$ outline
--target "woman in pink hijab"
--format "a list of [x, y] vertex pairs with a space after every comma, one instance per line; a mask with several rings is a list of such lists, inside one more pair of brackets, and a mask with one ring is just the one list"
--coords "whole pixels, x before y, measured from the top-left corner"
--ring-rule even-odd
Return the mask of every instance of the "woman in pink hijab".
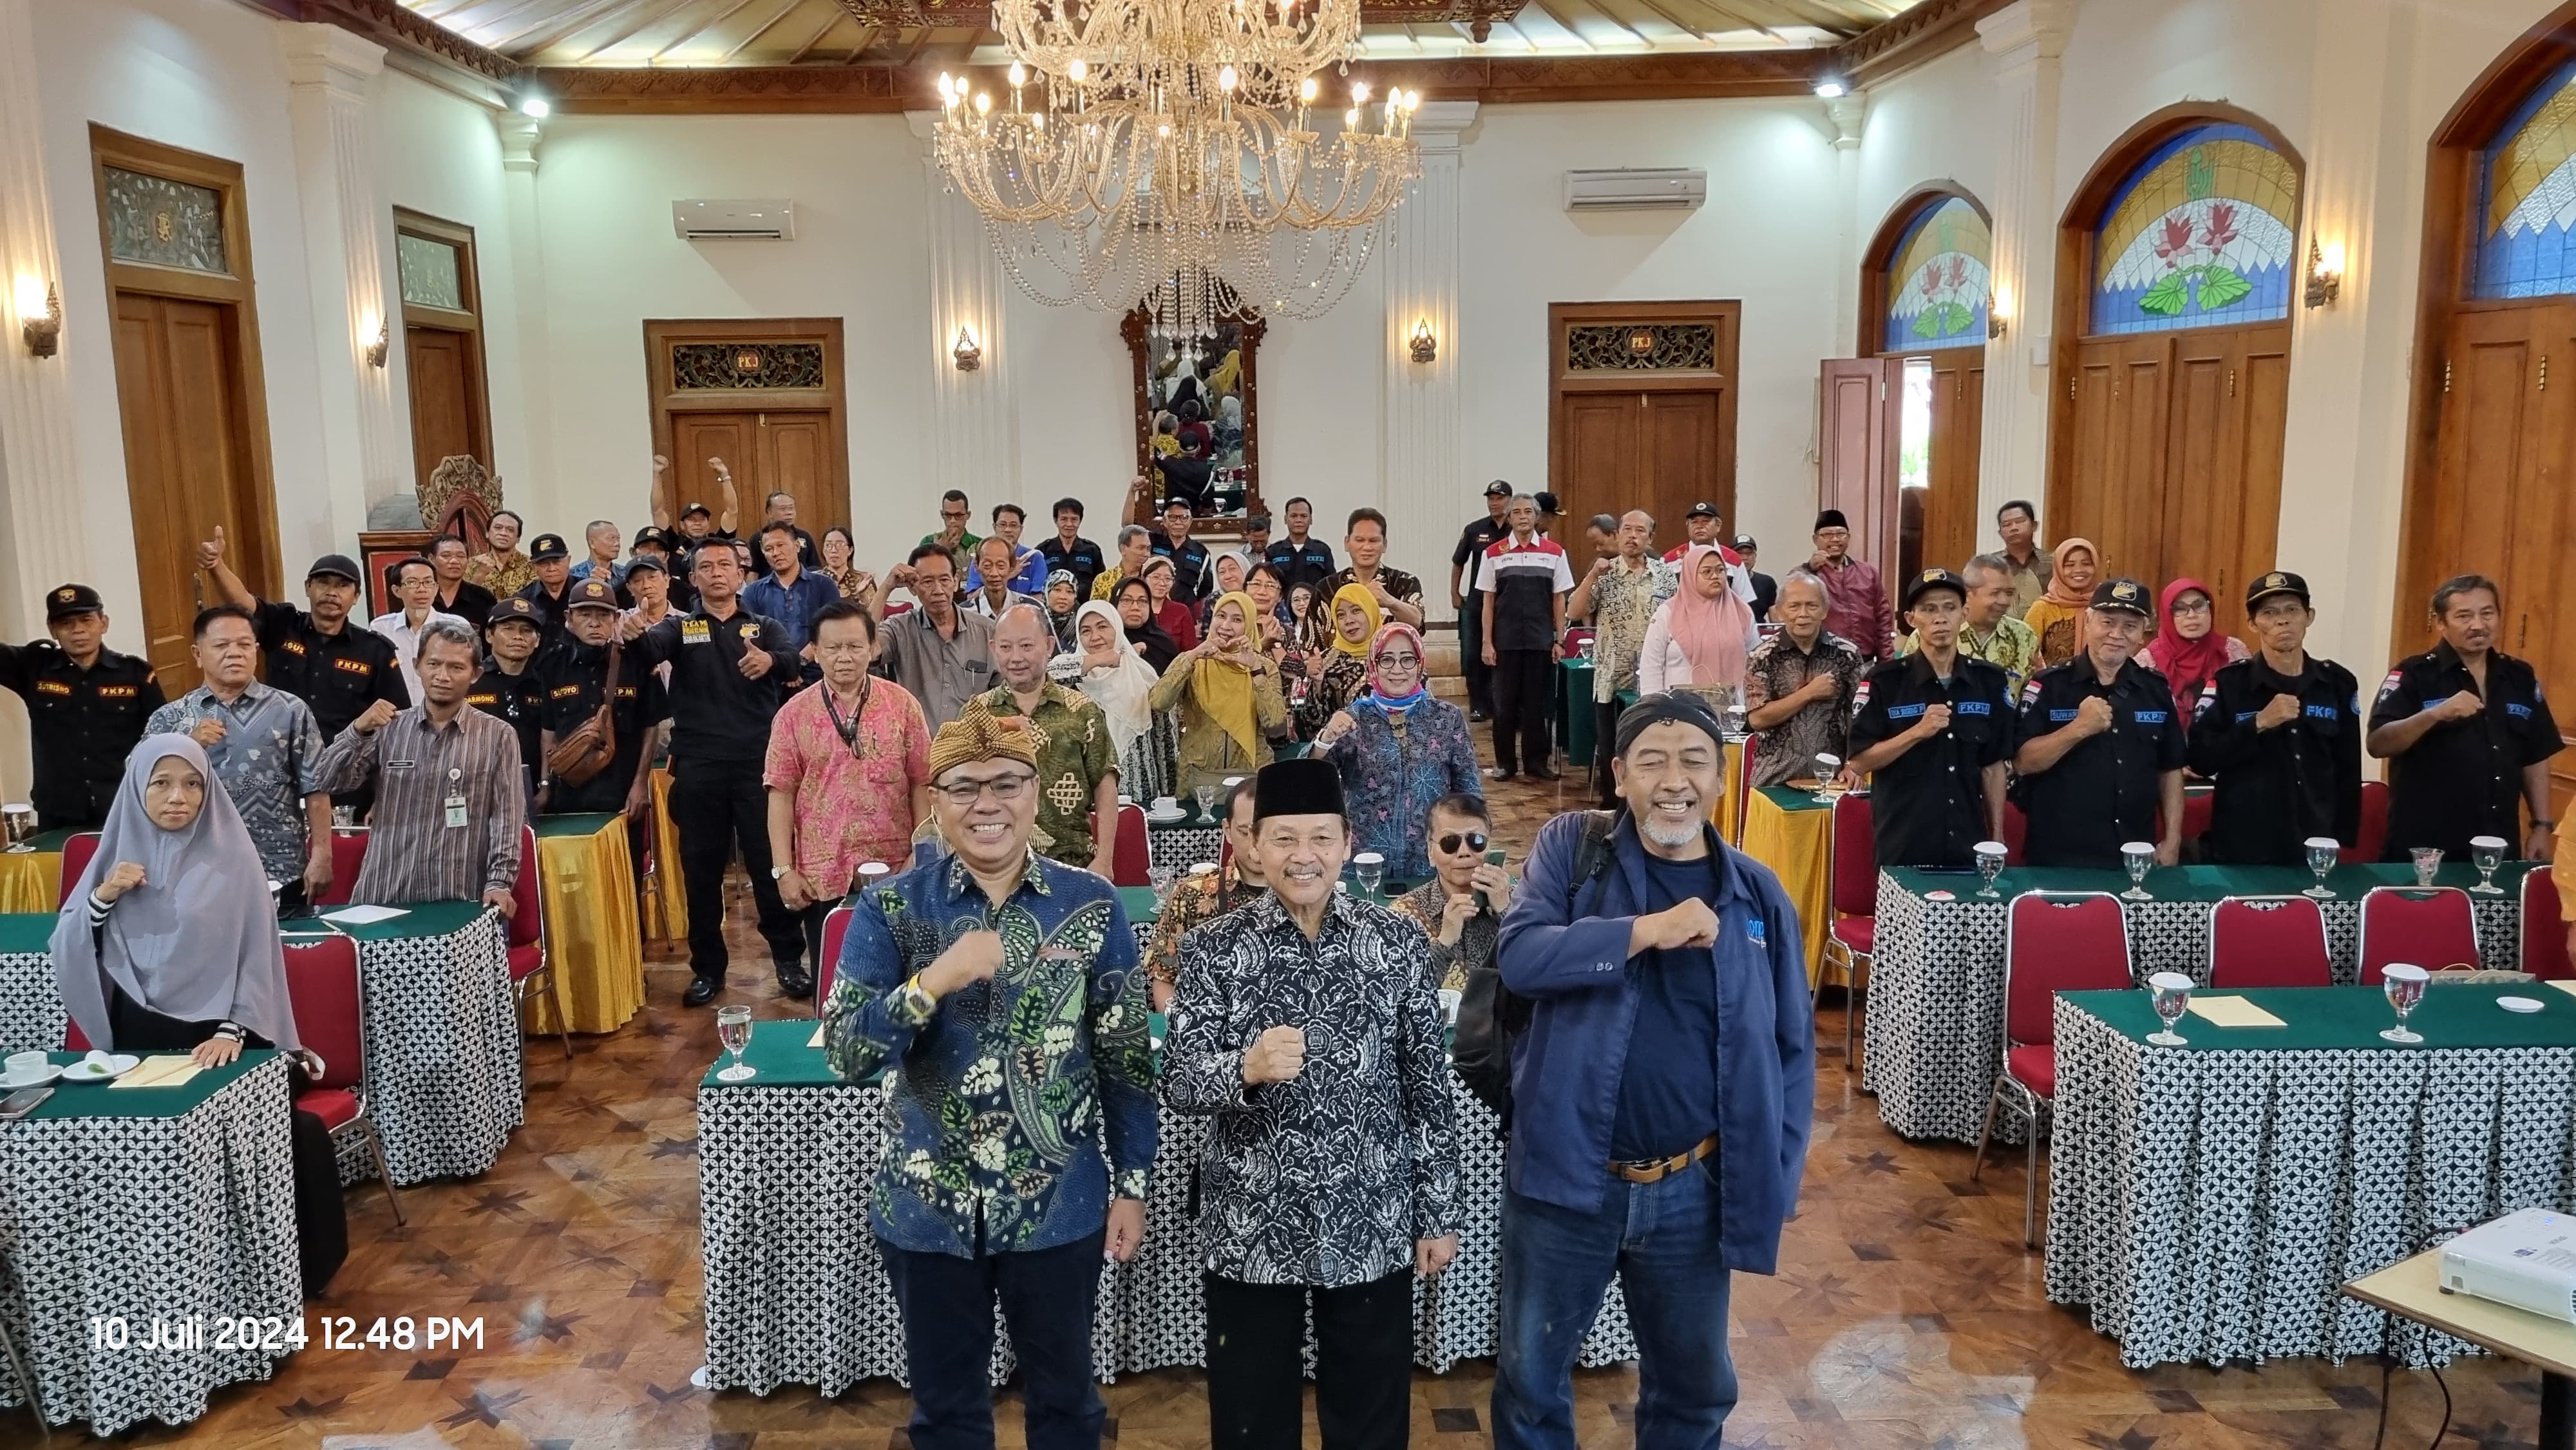
[[1638, 688], [1642, 696], [1679, 688], [1703, 695], [1721, 709], [1741, 694], [1755, 628], [1748, 606], [1730, 590], [1724, 558], [1714, 546], [1693, 544], [1680, 564], [1680, 590], [1656, 609], [1649, 624], [1640, 657]]

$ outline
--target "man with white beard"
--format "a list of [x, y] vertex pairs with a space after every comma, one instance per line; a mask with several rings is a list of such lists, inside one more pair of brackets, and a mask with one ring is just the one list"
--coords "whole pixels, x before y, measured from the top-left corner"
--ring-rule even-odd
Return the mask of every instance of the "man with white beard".
[[1499, 936], [1501, 984], [1528, 1005], [1527, 1026], [1513, 1045], [1512, 1120], [1499, 1254], [1499, 1354], [1491, 1409], [1495, 1450], [1574, 1450], [1570, 1368], [1615, 1272], [1641, 1352], [1635, 1430], [1638, 1445], [1716, 1447], [1738, 1391], [1726, 1335], [1731, 1272], [1775, 1273], [1781, 1226], [1795, 1207], [1811, 1122], [1814, 1069], [1808, 986], [1796, 911], [1771, 871], [1727, 846], [1708, 821], [1723, 775], [1719, 722], [1701, 698], [1681, 691], [1647, 696], [1619, 718], [1614, 769], [1625, 810], [1560, 816], [1540, 831]]

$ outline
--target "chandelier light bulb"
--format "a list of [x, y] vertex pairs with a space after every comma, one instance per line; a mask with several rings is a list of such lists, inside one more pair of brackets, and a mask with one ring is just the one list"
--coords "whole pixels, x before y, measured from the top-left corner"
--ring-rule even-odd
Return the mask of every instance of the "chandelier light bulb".
[[1025, 67], [1019, 60], [1014, 60], [1008, 68], [1007, 75], [1009, 83], [1015, 88], [1023, 86], [1027, 79], [1027, 72]]
[[1229, 94], [1236, 90], [1239, 84], [1239, 74], [1233, 65], [1229, 64], [1220, 68], [1218, 75], [1218, 85], [1220, 90]]
[[1316, 77], [1310, 76], [1301, 81], [1298, 91], [1298, 98], [1301, 105], [1310, 105], [1317, 99], [1320, 87]]
[[1360, 124], [1360, 110], [1355, 106], [1345, 112], [1344, 121], [1346, 129], [1356, 130]]
[[1354, 107], [1365, 105], [1369, 97], [1371, 89], [1368, 83], [1364, 81], [1355, 81], [1352, 86], [1351, 91]]
[[992, 98], [988, 92], [978, 92], [974, 98], [975, 108], [979, 115], [988, 115], [992, 108]]
[[1067, 78], [1078, 84], [1083, 82], [1088, 78], [1089, 68], [1085, 59], [1077, 57], [1069, 62], [1066, 69]]

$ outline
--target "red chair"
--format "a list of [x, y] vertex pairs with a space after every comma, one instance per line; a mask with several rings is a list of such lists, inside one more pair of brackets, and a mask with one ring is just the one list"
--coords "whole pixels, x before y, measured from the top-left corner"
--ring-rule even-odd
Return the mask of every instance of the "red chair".
[[2356, 843], [2339, 851], [2339, 862], [2346, 865], [2375, 863], [2381, 859], [2385, 847], [2390, 799], [2389, 789], [2384, 781], [2363, 781], [2360, 790], [2360, 807]]
[[[1145, 813], [1142, 806], [1122, 800], [1117, 813], [1117, 832], [1113, 855], [1113, 883], [1119, 887], [1150, 885], [1150, 851]], [[1093, 812], [1093, 829], [1098, 830], [1097, 817]]]
[[1984, 1120], [1970, 1180], [1980, 1176], [1998, 1106], [2016, 1112], [2026, 1124], [2025, 1244], [2036, 1249], [2038, 1145], [2042, 1117], [2054, 1096], [2054, 994], [2067, 991], [2124, 989], [2133, 985], [2124, 910], [2118, 898], [2103, 892], [2065, 893], [2032, 891], [2014, 896], [2008, 907], [2005, 959], [2004, 1060]]
[[1872, 961], [1877, 865], [1875, 860], [1872, 803], [1867, 794], [1847, 793], [1836, 798], [1829, 820], [1829, 927], [1811, 994], [1819, 996], [1827, 974], [1839, 971], [1845, 991], [1845, 1071], [1854, 1070], [1854, 1020], [1859, 1010], [1858, 973]]
[[1740, 770], [1736, 784], [1733, 816], [1734, 836], [1730, 844], [1740, 846], [1743, 838], [1752, 790], [1759, 735], [1747, 735], [1743, 741]]
[[371, 837], [366, 827], [334, 828], [332, 841], [333, 877], [331, 884], [313, 904], [319, 908], [348, 905]]
[[2522, 882], [2521, 896], [2519, 968], [2542, 980], [2576, 980], [2576, 965], [2571, 965], [2567, 952], [2566, 929], [2551, 866], [2541, 865], [2527, 872]]
[[291, 1008], [305, 1048], [322, 1059], [323, 1073], [313, 1084], [295, 1095], [294, 1107], [317, 1114], [336, 1142], [351, 1135], [363, 1136], [398, 1225], [405, 1220], [383, 1153], [381, 1139], [369, 1113], [363, 1089], [359, 957], [354, 939], [336, 934], [288, 938], [283, 949]]
[[2330, 954], [2322, 912], [2315, 900], [2302, 895], [2226, 898], [2212, 907], [2209, 930], [2210, 987], [2223, 988], [2321, 987], [2331, 985]]
[[2478, 966], [2480, 959], [2474, 913], [2468, 892], [2456, 887], [2383, 886], [2370, 889], [2362, 900], [2359, 933], [2359, 984], [2378, 987], [2383, 981], [2383, 968], [2390, 963], [2412, 963], [2433, 972], [2456, 965]]
[[97, 850], [101, 837], [99, 831], [77, 833], [66, 839], [62, 853], [62, 865], [58, 896], [58, 907], [69, 900], [87, 866]]
[[815, 967], [815, 989], [813, 997], [815, 1015], [819, 1018], [830, 994], [837, 970], [837, 963], [853, 912], [851, 907], [846, 904], [834, 907], [826, 916], [820, 938], [820, 958]]
[[568, 1062], [574, 1056], [569, 1039], [569, 1015], [558, 973], [545, 948], [543, 937], [543, 915], [537, 843], [532, 826], [522, 826], [520, 870], [513, 884], [514, 911], [506, 923], [508, 968], [516, 1005], [522, 1010], [542, 980], [558, 1019], [558, 1037]]

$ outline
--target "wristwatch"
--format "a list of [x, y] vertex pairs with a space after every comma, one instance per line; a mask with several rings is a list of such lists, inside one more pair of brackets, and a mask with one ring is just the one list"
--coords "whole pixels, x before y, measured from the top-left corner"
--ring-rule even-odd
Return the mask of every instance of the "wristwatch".
[[770, 874], [773, 881], [781, 880], [791, 867], [774, 865], [770, 870]]

